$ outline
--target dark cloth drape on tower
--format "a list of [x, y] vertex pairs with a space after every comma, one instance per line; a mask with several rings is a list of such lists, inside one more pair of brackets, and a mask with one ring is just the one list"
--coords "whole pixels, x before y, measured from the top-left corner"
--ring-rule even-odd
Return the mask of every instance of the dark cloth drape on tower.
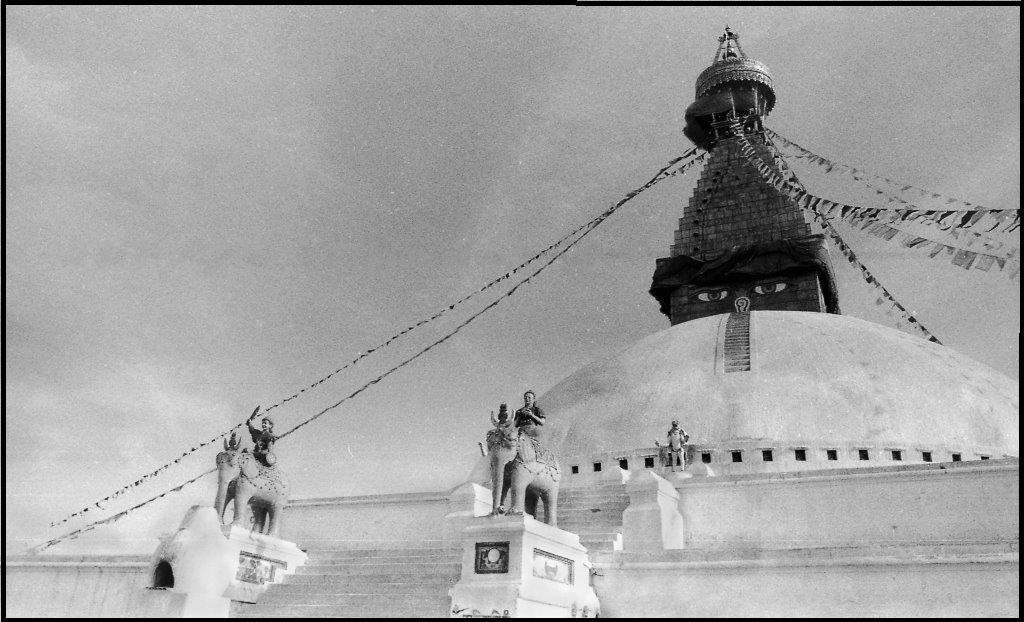
[[777, 240], [741, 246], [735, 246], [712, 259], [704, 261], [683, 255], [664, 259], [659, 258], [649, 293], [657, 299], [663, 313], [669, 313], [671, 293], [683, 285], [701, 285], [753, 279], [812, 269], [818, 273], [828, 313], [840, 313], [837, 290], [824, 241], [824, 235], [817, 234], [784, 240]]

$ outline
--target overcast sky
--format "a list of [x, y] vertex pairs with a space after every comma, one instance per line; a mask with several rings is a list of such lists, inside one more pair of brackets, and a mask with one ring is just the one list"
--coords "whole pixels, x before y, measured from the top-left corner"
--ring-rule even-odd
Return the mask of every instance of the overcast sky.
[[[738, 7], [364, 8], [6, 7], [5, 516], [10, 552], [63, 533], [47, 525], [244, 419], [255, 405], [277, 402], [409, 325], [473, 291], [608, 207], [691, 146], [681, 133], [683, 112], [727, 22], [739, 34], [745, 51], [772, 68], [779, 100], [767, 125], [823, 155], [990, 207], [1019, 208], [1019, 8]], [[276, 449], [297, 497], [445, 489], [466, 477], [488, 425], [487, 412], [533, 388], [540, 394], [573, 371], [669, 325], [647, 292], [656, 257], [666, 256], [697, 174], [662, 183], [624, 208], [528, 286], [445, 344], [284, 441]], [[868, 266], [944, 343], [1014, 378], [1018, 377], [1019, 283], [997, 273], [970, 272], [844, 228], [849, 242]], [[275, 411], [279, 431], [319, 411], [443, 334], [492, 298], [480, 299]], [[211, 477], [88, 536], [93, 546], [150, 551], [153, 537], [175, 527], [189, 505], [212, 503], [216, 482]], [[893, 327], [856, 272], [834, 254], [844, 312]], [[208, 448], [92, 517], [106, 516], [213, 466], [215, 450]], [[797, 170], [813, 192], [829, 197], [852, 191], [835, 179]]]

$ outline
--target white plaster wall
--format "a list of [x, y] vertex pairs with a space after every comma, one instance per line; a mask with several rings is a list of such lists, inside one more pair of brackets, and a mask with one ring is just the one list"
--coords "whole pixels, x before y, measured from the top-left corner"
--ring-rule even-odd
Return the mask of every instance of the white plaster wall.
[[344, 546], [352, 541], [384, 541], [443, 540], [445, 535], [445, 516], [447, 512], [447, 495], [433, 492], [354, 497], [296, 500], [290, 502], [285, 511], [282, 538], [296, 543], [300, 548]]
[[736, 568], [717, 568], [713, 565], [671, 565], [660, 568], [613, 567], [601, 568], [595, 582], [604, 617], [796, 617], [825, 616], [829, 617], [1002, 616], [1017, 617], [1019, 610], [1019, 563], [973, 563], [965, 562], [944, 564], [928, 563], [895, 566], [891, 565], [766, 567], [755, 565]]
[[842, 472], [832, 471], [820, 475], [798, 474], [726, 479], [709, 478], [684, 480], [677, 486], [685, 528], [687, 546], [702, 548], [733, 547], [780, 548], [798, 546], [830, 546], [1011, 541], [1019, 541], [1019, 461], [1012, 459], [950, 465], [918, 465]]
[[175, 617], [180, 610], [182, 596], [165, 590], [150, 590], [145, 588], [150, 584], [148, 557], [129, 560], [119, 556], [92, 556], [88, 558], [70, 558], [62, 556], [27, 556], [5, 559], [4, 575], [5, 587], [4, 593], [5, 617]]

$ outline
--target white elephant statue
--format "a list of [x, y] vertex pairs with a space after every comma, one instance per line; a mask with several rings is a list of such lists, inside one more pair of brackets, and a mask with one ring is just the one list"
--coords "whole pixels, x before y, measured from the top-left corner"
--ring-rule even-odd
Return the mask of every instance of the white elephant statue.
[[279, 535], [282, 515], [287, 501], [288, 485], [284, 474], [278, 467], [264, 465], [251, 453], [246, 450], [240, 450], [238, 440], [233, 433], [231, 440], [224, 443], [224, 451], [218, 454], [216, 460], [218, 471], [218, 489], [214, 507], [222, 524], [228, 501], [234, 500], [234, 514], [233, 525], [245, 528], [255, 525], [257, 531], [275, 537]]

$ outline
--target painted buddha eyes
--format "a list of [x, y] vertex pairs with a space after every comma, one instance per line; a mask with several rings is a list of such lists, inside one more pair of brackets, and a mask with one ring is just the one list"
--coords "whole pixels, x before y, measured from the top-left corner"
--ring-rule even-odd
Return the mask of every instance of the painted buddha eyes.
[[[703, 302], [712, 302], [724, 300], [731, 294], [730, 290], [722, 289], [720, 290], [709, 290], [697, 293], [696, 298]], [[788, 283], [782, 282], [757, 285], [752, 288], [753, 292], [758, 295], [765, 295], [777, 293], [786, 289]], [[745, 295], [741, 289], [739, 295]]]
[[716, 290], [714, 291], [707, 291], [697, 294], [698, 300], [705, 302], [716, 301], [724, 299], [729, 294], [728, 290]]
[[779, 282], [775, 283], [763, 285], [758, 285], [753, 288], [754, 292], [759, 295], [763, 295], [775, 293], [783, 291], [786, 288], [787, 284], [783, 282]]

